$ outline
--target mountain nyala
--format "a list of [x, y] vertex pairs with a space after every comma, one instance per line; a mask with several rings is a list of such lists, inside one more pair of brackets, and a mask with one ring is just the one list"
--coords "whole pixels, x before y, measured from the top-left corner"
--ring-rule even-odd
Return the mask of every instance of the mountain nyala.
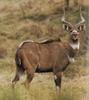
[[63, 15], [62, 20], [61, 20], [63, 24], [63, 28], [67, 31], [69, 32], [69, 41], [67, 42], [63, 42], [59, 39], [53, 40], [46, 40], [42, 42], [36, 42], [28, 40], [21, 43], [18, 48], [16, 52], [15, 58], [16, 66], [16, 74], [12, 82], [14, 84], [18, 81], [19, 81], [21, 75], [25, 73], [26, 71], [27, 79], [26, 81], [29, 85], [34, 77], [35, 72], [36, 73], [49, 72], [53, 72], [54, 76], [54, 81], [58, 91], [60, 90], [61, 86], [61, 82], [63, 73], [67, 67], [71, 62], [74, 62], [74, 57], [76, 53], [75, 51], [78, 51], [80, 46], [80, 32], [84, 30], [85, 26], [85, 20], [81, 13], [80, 14], [80, 18], [81, 20], [76, 25], [72, 25], [70, 22], [66, 21], [65, 14]]

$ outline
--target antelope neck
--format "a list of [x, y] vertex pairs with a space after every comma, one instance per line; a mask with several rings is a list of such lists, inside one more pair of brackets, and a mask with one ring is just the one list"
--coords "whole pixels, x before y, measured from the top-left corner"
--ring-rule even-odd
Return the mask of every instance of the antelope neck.
[[78, 51], [80, 46], [80, 42], [78, 41], [74, 43], [72, 42], [69, 43], [70, 47], [74, 50], [72, 51], [73, 50], [69, 51], [72, 53], [68, 55], [68, 58], [70, 63], [74, 63], [75, 61], [74, 56], [75, 56], [77, 51]]
[[75, 50], [79, 50], [80, 44], [79, 40], [78, 42], [75, 43], [71, 42], [69, 43], [71, 47]]

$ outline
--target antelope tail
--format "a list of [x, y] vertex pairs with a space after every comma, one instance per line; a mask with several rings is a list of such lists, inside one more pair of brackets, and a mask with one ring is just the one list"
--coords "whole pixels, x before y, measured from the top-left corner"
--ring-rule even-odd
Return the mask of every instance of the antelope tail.
[[20, 60], [18, 53], [18, 49], [15, 56], [15, 58], [16, 66], [19, 67], [21, 67], [21, 58]]
[[21, 57], [19, 55], [18, 49], [15, 56], [15, 61], [17, 69], [17, 73], [18, 72], [21, 74], [25, 71]]

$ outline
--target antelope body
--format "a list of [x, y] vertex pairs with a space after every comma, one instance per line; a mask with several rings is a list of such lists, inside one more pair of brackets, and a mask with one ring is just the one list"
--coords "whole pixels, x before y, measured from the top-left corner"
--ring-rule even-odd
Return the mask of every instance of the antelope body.
[[55, 76], [55, 83], [58, 88], [62, 87], [61, 86], [61, 80], [63, 71], [66, 69], [71, 61], [74, 61], [74, 57], [76, 52], [74, 51], [79, 50], [79, 44], [80, 46], [79, 39], [79, 34], [78, 29], [79, 31], [84, 30], [84, 26], [83, 26], [85, 21], [81, 14], [81, 21], [75, 26], [77, 26], [77, 30], [75, 30], [75, 29], [70, 23], [66, 21], [64, 16], [62, 17], [62, 21], [64, 25], [64, 29], [70, 32], [70, 38], [69, 42], [66, 43], [61, 41], [60, 39], [54, 40], [48, 40], [44, 42], [39, 43], [32, 41], [26, 41], [22, 43], [21, 44], [17, 50], [15, 59], [17, 68], [15, 77], [12, 82], [15, 83], [20, 79], [21, 74], [23, 74], [26, 70], [27, 74], [27, 81], [29, 84], [32, 80], [35, 72], [41, 73], [42, 72], [53, 72]]

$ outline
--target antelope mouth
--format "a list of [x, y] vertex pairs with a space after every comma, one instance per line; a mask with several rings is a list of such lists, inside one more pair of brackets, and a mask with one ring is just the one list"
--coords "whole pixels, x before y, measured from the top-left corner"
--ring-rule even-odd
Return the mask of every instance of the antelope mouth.
[[73, 34], [71, 38], [72, 38], [72, 41], [77, 42], [79, 40], [79, 36], [77, 34]]

